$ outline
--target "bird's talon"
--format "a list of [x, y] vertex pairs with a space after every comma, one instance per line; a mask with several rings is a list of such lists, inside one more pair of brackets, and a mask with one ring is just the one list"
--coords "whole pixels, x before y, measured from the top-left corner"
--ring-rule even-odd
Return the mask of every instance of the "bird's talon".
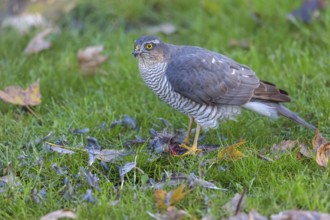
[[185, 153], [181, 155], [176, 155], [180, 157], [184, 157], [188, 155], [196, 155], [198, 153], [202, 151], [202, 150], [197, 148], [197, 146], [194, 146], [194, 145], [190, 147], [188, 146], [184, 143], [180, 144], [179, 146], [182, 148], [186, 149], [188, 151], [186, 152]]

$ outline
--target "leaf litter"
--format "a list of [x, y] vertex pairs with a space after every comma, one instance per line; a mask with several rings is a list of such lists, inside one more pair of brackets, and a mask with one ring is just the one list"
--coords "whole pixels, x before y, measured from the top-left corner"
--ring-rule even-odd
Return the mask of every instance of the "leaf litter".
[[189, 216], [187, 211], [181, 210], [176, 209], [174, 206], [169, 206], [166, 211], [166, 212], [162, 214], [158, 213], [156, 213], [154, 214], [148, 211], [147, 212], [150, 217], [157, 220], [179, 220], [184, 219], [184, 218]]
[[51, 212], [44, 216], [39, 219], [42, 220], [57, 220], [63, 218], [65, 218], [76, 219], [77, 217], [75, 213], [69, 209], [62, 209], [55, 211]]
[[189, 191], [186, 191], [185, 189], [186, 185], [184, 183], [177, 188], [168, 192], [162, 189], [158, 189], [154, 192], [155, 204], [157, 208], [162, 209], [168, 208], [169, 206], [173, 205], [181, 200], [186, 196]]
[[6, 102], [12, 104], [24, 106], [35, 106], [40, 104], [41, 102], [40, 86], [40, 82], [38, 79], [37, 81], [33, 83], [26, 89], [25, 90], [21, 88], [21, 87], [17, 85], [11, 86], [6, 87], [4, 91], [0, 91], [0, 99], [1, 99]]
[[51, 42], [45, 39], [47, 36], [55, 31], [54, 28], [48, 28], [39, 33], [35, 36], [33, 38], [28, 44], [24, 50], [24, 53], [27, 55], [36, 54], [51, 47]]
[[328, 167], [328, 165], [330, 154], [330, 142], [327, 141], [322, 135], [319, 131], [318, 128], [315, 133], [315, 135], [312, 142], [313, 150], [316, 151], [316, 160], [317, 164], [324, 167]]
[[[83, 75], [91, 75], [95, 74], [98, 69], [98, 67], [108, 59], [108, 57], [101, 54], [101, 53], [104, 49], [104, 45], [97, 45], [95, 46], [89, 46], [85, 48], [78, 51], [77, 56], [78, 61], [80, 68], [82, 71]], [[105, 71], [101, 71], [101, 72], [105, 74]]]

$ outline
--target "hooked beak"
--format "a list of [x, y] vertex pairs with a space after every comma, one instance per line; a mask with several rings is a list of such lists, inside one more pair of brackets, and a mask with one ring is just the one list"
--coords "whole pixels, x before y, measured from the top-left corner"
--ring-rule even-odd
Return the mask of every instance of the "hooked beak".
[[141, 51], [139, 46], [137, 45], [136, 45], [133, 53], [131, 54], [134, 55], [135, 58], [142, 53], [141, 52]]

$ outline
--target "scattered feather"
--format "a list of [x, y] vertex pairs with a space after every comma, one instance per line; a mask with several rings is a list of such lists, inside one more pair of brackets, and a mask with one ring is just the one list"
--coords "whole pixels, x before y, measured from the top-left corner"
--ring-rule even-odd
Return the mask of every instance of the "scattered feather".
[[110, 128], [113, 128], [117, 126], [117, 125], [121, 125], [130, 127], [132, 129], [137, 129], [136, 119], [131, 117], [127, 115], [125, 115], [119, 120], [117, 120], [111, 123]]
[[96, 190], [100, 190], [99, 182], [100, 180], [97, 176], [96, 174], [92, 174], [91, 172], [86, 170], [82, 167], [80, 167], [80, 174], [84, 176], [85, 177], [88, 184], [90, 186], [96, 189]]
[[188, 177], [188, 183], [189, 187], [193, 187], [200, 186], [204, 188], [219, 190], [227, 190], [222, 188], [217, 187], [214, 183], [198, 178], [194, 173], [190, 173], [190, 175]]
[[57, 166], [57, 163], [53, 163], [55, 164], [52, 164], [52, 168], [57, 172], [57, 174], [61, 176], [62, 175], [67, 174], [67, 171], [63, 171], [63, 169], [62, 168]]
[[131, 152], [124, 150], [105, 149], [101, 150], [87, 150], [89, 157], [89, 165], [92, 165], [95, 161], [97, 159], [104, 162], [109, 162], [113, 163], [114, 161], [119, 160], [123, 157], [131, 154]]
[[304, 0], [301, 6], [290, 13], [287, 17], [288, 20], [294, 22], [297, 20], [299, 20], [305, 23], [309, 23], [311, 22], [313, 18], [318, 18], [320, 15], [320, 11], [326, 8], [327, 2], [327, 0]]
[[94, 197], [91, 189], [88, 189], [82, 199], [82, 201], [86, 201], [91, 203], [95, 203], [95, 201], [96, 201]]
[[74, 154], [74, 151], [70, 150], [64, 148], [64, 146], [53, 144], [49, 142], [46, 142], [45, 145], [46, 149], [52, 152], [56, 152], [62, 154]]
[[70, 129], [70, 132], [73, 134], [85, 134], [89, 132], [91, 130], [88, 128], [84, 128], [80, 129]]
[[87, 144], [86, 148], [90, 150], [92, 149], [93, 150], [100, 150], [101, 148], [101, 147], [98, 143], [98, 142], [97, 138], [93, 137], [89, 137], [91, 136], [87, 137]]

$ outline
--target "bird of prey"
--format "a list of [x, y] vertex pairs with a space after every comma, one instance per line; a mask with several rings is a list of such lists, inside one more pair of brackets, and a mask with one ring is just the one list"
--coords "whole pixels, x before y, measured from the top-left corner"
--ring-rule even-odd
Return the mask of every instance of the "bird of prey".
[[[143, 79], [150, 89], [164, 101], [174, 108], [183, 113], [188, 115], [190, 120], [186, 137], [180, 146], [188, 150], [183, 156], [190, 154], [196, 154], [199, 150], [197, 147], [200, 129], [217, 128], [219, 122], [228, 119], [234, 119], [240, 113], [242, 108], [251, 110], [260, 114], [274, 119], [281, 115], [286, 117], [312, 130], [316, 128], [282, 105], [283, 102], [291, 102], [287, 92], [276, 87], [276, 85], [265, 81], [259, 80], [254, 71], [248, 67], [233, 60], [219, 53], [195, 46], [183, 46], [168, 44], [163, 42], [158, 38], [154, 36], [143, 36], [136, 40], [135, 42], [133, 55], [138, 59], [138, 66]], [[197, 122], [196, 131], [193, 144], [189, 147], [190, 134], [192, 129], [193, 122]]]

